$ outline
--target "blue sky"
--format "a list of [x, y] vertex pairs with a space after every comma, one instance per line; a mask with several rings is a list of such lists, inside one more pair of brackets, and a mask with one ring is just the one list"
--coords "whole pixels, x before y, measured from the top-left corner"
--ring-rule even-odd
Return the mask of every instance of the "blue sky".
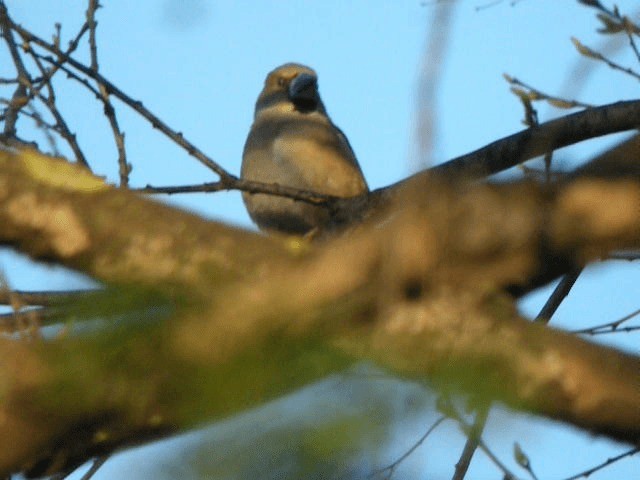
[[[573, 36], [593, 47], [605, 46], [616, 51], [606, 38], [595, 33], [594, 11], [567, 0], [524, 0], [518, 1], [460, 0], [456, 3], [447, 48], [441, 58], [428, 59], [442, 70], [432, 109], [435, 118], [434, 149], [429, 159], [416, 158], [416, 130], [417, 102], [425, 43], [437, 2], [374, 0], [272, 1], [142, 0], [104, 0], [98, 15], [99, 60], [102, 74], [146, 106], [230, 171], [238, 174], [244, 141], [252, 120], [254, 103], [267, 71], [290, 60], [308, 64], [318, 71], [321, 95], [335, 123], [347, 134], [371, 187], [381, 187], [409, 175], [420, 161], [439, 163], [522, 129], [523, 110], [501, 75], [506, 72], [545, 91], [599, 104], [638, 97], [638, 82], [579, 58], [569, 39]], [[491, 422], [486, 433], [502, 459], [518, 471], [510, 459], [513, 440], [518, 440], [531, 456], [540, 478], [561, 478], [621, 452], [621, 447], [539, 421], [530, 422], [523, 416], [509, 417], [497, 410], [497, 420]], [[573, 328], [611, 321], [638, 308], [640, 273], [637, 263], [617, 262], [612, 266], [593, 266], [578, 281], [553, 323]], [[124, 106], [115, 102], [126, 139], [133, 186], [190, 184], [216, 180], [214, 176]], [[116, 152], [99, 105], [88, 95], [78, 97], [76, 84], [69, 88], [59, 83], [58, 100], [96, 172], [115, 182], [117, 177]], [[10, 0], [6, 2], [16, 21], [50, 39], [55, 21], [62, 24], [63, 44], [76, 32], [84, 19], [85, 2], [62, 0]], [[192, 194], [163, 199], [213, 218], [252, 228], [237, 192], [210, 195]], [[84, 280], [61, 269], [33, 268], [5, 253], [0, 261], [14, 288], [76, 287]], [[462, 443], [452, 428], [446, 444], [433, 442], [406, 461], [406, 474], [423, 470], [440, 479], [448, 477]], [[427, 423], [408, 426], [400, 420], [390, 441], [392, 451], [399, 452], [426, 428]], [[604, 148], [612, 139], [558, 152], [557, 159], [567, 165]], [[636, 457], [606, 470], [595, 479], [631, 478], [640, 465]], [[95, 478], [112, 478], [128, 464], [126, 454], [108, 463]], [[468, 478], [486, 479], [487, 472], [496, 472], [479, 453]], [[535, 316], [548, 290], [526, 298], [522, 311]], [[616, 335], [600, 340], [619, 343], [638, 354], [637, 337]], [[539, 106], [541, 121], [566, 113]], [[638, 1], [616, 1], [621, 10], [632, 13]], [[615, 57], [633, 65], [623, 42]], [[579, 78], [572, 75], [577, 67], [584, 67]], [[6, 54], [0, 53], [0, 65], [7, 64]], [[25, 138], [29, 123], [21, 121]], [[86, 49], [76, 56], [86, 59]], [[567, 462], [569, 446], [573, 460]]]

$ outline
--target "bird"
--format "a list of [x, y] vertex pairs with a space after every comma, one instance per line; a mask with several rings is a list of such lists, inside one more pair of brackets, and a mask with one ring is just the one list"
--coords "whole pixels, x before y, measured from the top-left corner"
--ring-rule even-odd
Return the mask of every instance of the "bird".
[[[256, 102], [254, 118], [244, 147], [241, 171], [242, 179], [296, 188], [317, 193], [346, 198], [358, 196], [368, 192], [368, 187], [359, 164], [346, 136], [331, 120], [320, 97], [317, 74], [312, 68], [296, 63], [286, 63], [269, 72]], [[281, 233], [291, 235], [311, 235], [326, 230], [330, 225], [330, 213], [326, 207], [275, 195], [243, 192], [243, 201], [250, 216], [260, 229], [269, 233]]]

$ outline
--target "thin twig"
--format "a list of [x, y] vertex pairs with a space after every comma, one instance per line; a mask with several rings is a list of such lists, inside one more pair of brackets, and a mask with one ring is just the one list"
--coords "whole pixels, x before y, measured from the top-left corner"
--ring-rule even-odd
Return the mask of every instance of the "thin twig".
[[[55, 119], [57, 124], [55, 129], [67, 142], [70, 146], [78, 162], [88, 167], [88, 163], [77, 142], [74, 134], [71, 133], [63, 117], [59, 112], [55, 103], [55, 94], [51, 83], [51, 79], [60, 68], [56, 66], [50, 69], [45, 69], [26, 42], [22, 47], [26, 54], [31, 55], [42, 75], [39, 79], [30, 81], [29, 90], [21, 101], [20, 107], [15, 109], [16, 117], [21, 108], [28, 104], [32, 98], [38, 98], [45, 104], [52, 114]], [[17, 59], [16, 67], [20, 80], [21, 72], [25, 72], [22, 76], [27, 75], [25, 69], [14, 41], [11, 37], [13, 48], [10, 47], [15, 60]], [[86, 23], [70, 43], [65, 53], [67, 55], [72, 53], [77, 47], [81, 38], [87, 30]], [[0, 14], [2, 14], [3, 24], [7, 25], [8, 33], [12, 35], [11, 29], [9, 28], [12, 22], [3, 4], [4, 11], [0, 10]], [[48, 89], [49, 95], [46, 99], [40, 93], [44, 86]], [[7, 131], [7, 126], [5, 123], [5, 135], [11, 135]], [[15, 128], [12, 134], [15, 135]]]
[[612, 69], [616, 70], [631, 76], [640, 81], [640, 74], [629, 67], [625, 67], [609, 59], [600, 53], [584, 45], [576, 38], [572, 38], [572, 41], [576, 49], [584, 56], [591, 59], [603, 62]]
[[[3, 34], [7, 42], [18, 73], [18, 81], [19, 85], [12, 101], [13, 107], [10, 111], [5, 126], [5, 135], [10, 136], [15, 134], [15, 123], [22, 108], [39, 95], [41, 90], [45, 85], [50, 90], [52, 89], [50, 81], [57, 71], [57, 67], [47, 70], [41, 70], [42, 77], [31, 80], [22, 60], [12, 35], [11, 26], [13, 23], [8, 14], [3, 1], [0, 5], [0, 20], [3, 27]], [[87, 30], [86, 22], [69, 45], [64, 55], [68, 55], [75, 51], [81, 38]], [[29, 53], [30, 48], [28, 44], [24, 44], [22, 47], [25, 53]], [[57, 37], [59, 42], [59, 32]], [[73, 153], [77, 153], [75, 149]]]
[[570, 331], [570, 333], [579, 334], [588, 334], [593, 335], [607, 333], [612, 333], [616, 331], [632, 331], [638, 329], [634, 327], [626, 327], [623, 329], [619, 328], [621, 324], [627, 321], [632, 319], [640, 314], [640, 309], [639, 309], [615, 321], [583, 329], [579, 329]]
[[598, 0], [577, 0], [582, 4], [600, 11], [605, 17], [599, 16], [599, 18], [605, 25], [604, 29], [598, 30], [602, 33], [617, 33], [622, 30], [627, 36], [630, 46], [636, 57], [640, 62], [640, 52], [634, 39], [634, 34], [639, 34], [640, 30], [640, 26], [630, 20], [628, 16], [621, 15], [617, 9], [611, 9], [606, 7]]
[[632, 24], [631, 22], [628, 17], [624, 17], [623, 21], [625, 22], [625, 32], [628, 38], [630, 46], [635, 55], [637, 60], [640, 62], [640, 51], [635, 41], [633, 32], [631, 26], [632, 25], [636, 28], [640, 28], [637, 24]]
[[[533, 106], [533, 101], [544, 98], [549, 101], [554, 102], [554, 106], [558, 106], [558, 102], [562, 99], [555, 98], [551, 99], [548, 95], [542, 93], [525, 84], [514, 77], [509, 76], [505, 74], [504, 78], [513, 85], [517, 85], [528, 89], [530, 92], [524, 92], [518, 88], [511, 87], [512, 92], [518, 96], [525, 110], [525, 118], [524, 123], [529, 127], [539, 127], [540, 124], [537, 110]], [[553, 150], [549, 149], [544, 155], [544, 180], [548, 185], [552, 180], [552, 172], [551, 168], [553, 157]], [[574, 102], [569, 106], [580, 106]]]
[[0, 78], [0, 85], [11, 85], [19, 83], [19, 80], [16, 78], [9, 79], [7, 78]]
[[[158, 117], [143, 105], [141, 101], [134, 100], [115, 85], [99, 73], [84, 65], [69, 55], [65, 55], [59, 48], [35, 35], [21, 26], [11, 22], [11, 28], [19, 34], [25, 41], [34, 43], [59, 57], [59, 63], [67, 63], [79, 71], [103, 85], [109, 93], [115, 96], [150, 122], [152, 126], [160, 131], [184, 149], [192, 156], [219, 175], [221, 183], [233, 181], [236, 177], [228, 172], [216, 162], [211, 159], [184, 137], [182, 133], [172, 129]], [[47, 60], [55, 64], [55, 59], [51, 58]]]
[[608, 330], [594, 331], [590, 332], [590, 331], [583, 333], [593, 336], [610, 334], [617, 333], [631, 333], [635, 332], [640, 331], [640, 325], [636, 325], [638, 326], [619, 327], [615, 329]]
[[367, 478], [371, 478], [383, 473], [387, 472], [386, 478], [387, 480], [391, 478], [396, 468], [418, 448], [440, 424], [444, 422], [447, 418], [446, 416], [440, 416], [427, 430], [407, 451], [393, 462], [385, 467], [372, 472]]
[[564, 479], [562, 480], [576, 480], [583, 477], [587, 478], [596, 472], [626, 457], [634, 455], [640, 452], [640, 448], [636, 447], [625, 452], [617, 456], [609, 458], [605, 461], [596, 466]]
[[489, 408], [484, 408], [476, 413], [476, 417], [472, 426], [466, 430], [467, 439], [459, 460], [456, 464], [454, 474], [451, 480], [463, 480], [467, 472], [474, 454], [480, 443], [480, 440], [488, 418]]
[[544, 323], [548, 323], [563, 301], [569, 293], [582, 271], [582, 267], [564, 275], [535, 319], [536, 322]]
[[[448, 396], [443, 395], [438, 398], [438, 410], [446, 416], [455, 420], [468, 438], [472, 435], [472, 431], [480, 425], [474, 427], [475, 423], [470, 425], [459, 412]], [[479, 447], [485, 454], [503, 474], [503, 480], [514, 480], [517, 478], [497, 457], [489, 448], [483, 440], [480, 432], [477, 436]], [[483, 415], [487, 416], [489, 411], [488, 407]]]
[[566, 99], [547, 94], [522, 81], [515, 77], [506, 74], [502, 75], [509, 84], [526, 89], [526, 92], [518, 89], [512, 91], [520, 97], [524, 94], [530, 101], [539, 101], [543, 100], [549, 102], [552, 106], [563, 109], [574, 108], [592, 108], [596, 106], [591, 104], [575, 100]]
[[[501, 462], [498, 458], [488, 446], [480, 436], [479, 441], [479, 447], [483, 452], [491, 461], [498, 469], [502, 471], [504, 480], [513, 480], [517, 479], [516, 475], [511, 472], [506, 466], [503, 462]], [[462, 421], [464, 426], [468, 429], [472, 428], [472, 425], [464, 424], [464, 421]]]
[[237, 190], [244, 191], [248, 193], [265, 193], [282, 196], [309, 203], [319, 205], [327, 204], [340, 199], [337, 197], [318, 193], [306, 190], [279, 185], [234, 178], [235, 179], [224, 182], [212, 182], [199, 185], [170, 186], [164, 187], [155, 187], [148, 184], [146, 187], [134, 190], [139, 192], [157, 194], [161, 193], [166, 194], [212, 192], [227, 190]]
[[[83, 152], [77, 141], [75, 134], [71, 132], [63, 116], [57, 108], [55, 92], [50, 80], [46, 79], [46, 84], [49, 96], [45, 97], [39, 92], [36, 97], [41, 100], [48, 109], [56, 122], [55, 129], [65, 140], [72, 150], [76, 159], [77, 163], [89, 168], [89, 165]], [[30, 48], [28, 52], [30, 54], [39, 70], [45, 75], [46, 70], [39, 58], [35, 55], [31, 55], [32, 50]]]
[[89, 480], [104, 464], [110, 457], [107, 455], [103, 456], [102, 456], [95, 459], [90, 469], [82, 476], [80, 480]]
[[[127, 158], [124, 140], [124, 134], [121, 130], [116, 117], [115, 110], [109, 98], [109, 93], [106, 87], [100, 81], [96, 81], [100, 95], [100, 98], [104, 106], [104, 112], [110, 125], [118, 154], [118, 159], [120, 183], [120, 187], [128, 187], [129, 181], [129, 174], [131, 170], [131, 165], [127, 162]], [[93, 72], [98, 73], [99, 67], [97, 55], [97, 48], [96, 35], [97, 23], [95, 19], [95, 14], [100, 5], [98, 0], [89, 0], [86, 16], [89, 27], [89, 41], [91, 56], [91, 65], [90, 67]]]
[[33, 104], [32, 102], [26, 107], [27, 109], [22, 111], [22, 115], [26, 116], [33, 119], [38, 129], [41, 130], [47, 141], [51, 150], [51, 153], [56, 156], [61, 156], [56, 141], [56, 137], [51, 133], [56, 131], [55, 126], [46, 122]]
[[70, 69], [66, 67], [61, 63], [54, 60], [50, 57], [45, 55], [40, 54], [32, 50], [32, 54], [42, 61], [44, 61], [55, 66], [65, 73], [67, 77], [76, 81], [93, 93], [93, 94], [97, 100], [101, 100], [101, 96], [98, 90], [90, 84], [90, 82], [85, 78], [81, 77], [75, 73]]
[[96, 37], [97, 23], [95, 19], [95, 13], [101, 6], [97, 0], [89, 0], [86, 15], [87, 23], [89, 27], [89, 42], [91, 62], [91, 69], [97, 73], [99, 69], [97, 57], [97, 42]]
[[12, 22], [8, 15], [8, 11], [3, 1], [0, 1], [0, 29], [7, 45], [18, 74], [18, 83], [8, 107], [5, 116], [4, 137], [13, 137], [17, 134], [16, 125], [20, 110], [28, 101], [27, 92], [32, 86], [32, 81], [21, 57], [11, 30]]
[[[29, 93], [29, 99], [34, 98], [39, 94], [44, 86], [51, 87], [51, 80], [55, 74], [59, 71], [60, 65], [55, 65], [50, 69], [46, 69], [42, 72], [43, 76], [33, 81], [34, 86]], [[74, 52], [77, 48], [81, 39], [87, 31], [88, 28], [86, 22], [81, 28], [72, 41], [69, 42], [69, 45], [64, 55], [69, 55]], [[30, 45], [26, 44], [22, 46], [24, 52], [33, 54], [33, 52], [28, 52], [31, 50]]]

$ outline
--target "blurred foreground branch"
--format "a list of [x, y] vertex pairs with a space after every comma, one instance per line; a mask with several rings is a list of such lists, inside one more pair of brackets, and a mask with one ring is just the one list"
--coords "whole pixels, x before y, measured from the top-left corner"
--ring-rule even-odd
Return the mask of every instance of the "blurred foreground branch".
[[33, 475], [68, 469], [95, 455], [242, 411], [367, 358], [405, 378], [428, 382], [443, 390], [465, 394], [478, 406], [497, 400], [516, 408], [568, 422], [586, 430], [631, 443], [640, 442], [640, 359], [520, 318], [506, 289], [530, 284], [549, 264], [573, 270], [614, 250], [640, 248], [640, 182], [637, 177], [617, 178], [576, 177], [548, 187], [528, 181], [501, 185], [473, 184], [426, 177], [398, 187], [390, 202], [347, 234], [310, 245], [301, 240], [267, 237], [216, 223], [107, 185], [79, 167], [26, 150], [20, 154], [0, 153], [0, 242], [34, 257], [71, 267], [109, 285], [106, 291], [82, 295], [89, 300], [72, 310], [75, 323], [91, 319], [101, 325], [84, 334], [72, 331], [55, 339], [26, 342], [0, 340], [0, 387], [4, 393], [0, 406], [1, 474], [24, 470]]

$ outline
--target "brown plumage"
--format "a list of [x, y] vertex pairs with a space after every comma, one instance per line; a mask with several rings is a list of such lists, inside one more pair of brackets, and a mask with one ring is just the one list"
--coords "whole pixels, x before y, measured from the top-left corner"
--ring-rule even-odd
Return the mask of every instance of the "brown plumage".
[[[281, 66], [269, 73], [256, 103], [254, 121], [245, 144], [241, 174], [244, 179], [276, 184], [342, 197], [351, 197], [365, 193], [368, 189], [359, 165], [346, 137], [330, 120], [318, 92], [316, 73], [307, 66], [290, 63]], [[243, 200], [251, 217], [261, 229], [279, 231], [284, 233], [303, 234], [325, 227], [330, 217], [326, 208], [274, 195], [243, 193]]]

